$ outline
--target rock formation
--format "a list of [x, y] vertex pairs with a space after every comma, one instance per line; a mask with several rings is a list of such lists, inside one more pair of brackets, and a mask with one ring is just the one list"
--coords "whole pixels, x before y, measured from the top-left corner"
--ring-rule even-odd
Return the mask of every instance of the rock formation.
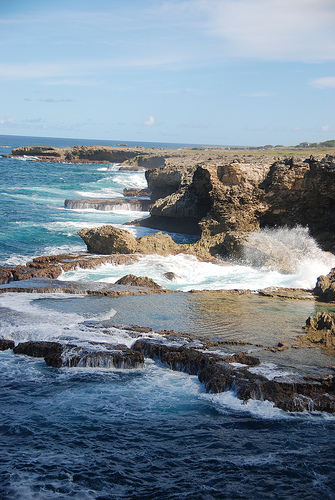
[[151, 288], [149, 289], [161, 290], [162, 288], [161, 286], [157, 284], [154, 280], [145, 276], [145, 277], [142, 276], [138, 277], [132, 274], [128, 274], [115, 282], [116, 285], [121, 285], [138, 287]]
[[325, 351], [332, 354], [335, 353], [335, 313], [317, 312], [315, 317], [310, 316], [306, 321], [306, 324], [304, 328], [305, 334], [299, 336], [299, 340], [304, 344], [320, 347]]
[[118, 198], [110, 199], [88, 199], [82, 198], [80, 199], [66, 199], [64, 203], [64, 207], [68, 209], [91, 209], [103, 211], [125, 210], [126, 211], [147, 211], [151, 200], [137, 199]]
[[75, 345], [63, 345], [59, 342], [33, 341], [28, 341], [17, 345], [13, 350], [15, 354], [25, 354], [29, 356], [44, 358], [47, 365], [55, 368], [66, 367], [111, 368], [136, 369], [144, 367], [144, 355], [123, 345], [115, 345], [107, 344], [95, 345], [91, 347], [83, 347]]
[[335, 302], [335, 268], [333, 268], [327, 276], [321, 275], [317, 281], [316, 286], [313, 291], [315, 295], [319, 298], [320, 301], [327, 302]]
[[136, 238], [130, 232], [116, 228], [110, 225], [105, 225], [98, 228], [86, 229], [80, 230], [77, 234], [83, 239], [87, 246], [89, 252], [100, 254], [131, 254], [135, 252], [136, 244]]
[[[333, 376], [297, 378], [289, 381], [287, 379], [278, 377], [273, 380], [269, 380], [265, 377], [251, 372], [248, 368], [259, 364], [259, 359], [244, 353], [234, 356], [230, 356], [223, 358], [219, 355], [208, 352], [202, 352], [192, 347], [176, 345], [167, 345], [155, 340], [140, 339], [135, 342], [133, 349], [138, 350], [148, 357], [159, 360], [173, 370], [181, 371], [198, 376], [200, 382], [204, 383], [207, 392], [218, 393], [233, 389], [239, 398], [245, 401], [249, 399], [267, 400], [273, 402], [275, 406], [287, 411], [325, 411], [335, 413], [335, 381]], [[231, 364], [237, 362], [247, 366], [236, 367]]]
[[264, 227], [286, 226], [292, 228], [298, 225], [309, 227], [311, 235], [327, 250], [335, 251], [335, 157], [327, 156], [321, 159], [309, 158], [305, 159], [293, 158], [274, 161], [268, 157], [256, 158], [240, 158], [233, 161], [229, 158], [222, 162], [203, 164], [187, 169], [169, 165], [163, 168], [145, 171], [148, 185], [152, 192], [153, 204], [150, 211], [153, 220], [144, 221], [145, 224], [177, 231], [185, 220], [197, 225], [202, 236], [198, 245], [209, 248], [212, 253], [241, 257], [242, 249], [249, 234]]

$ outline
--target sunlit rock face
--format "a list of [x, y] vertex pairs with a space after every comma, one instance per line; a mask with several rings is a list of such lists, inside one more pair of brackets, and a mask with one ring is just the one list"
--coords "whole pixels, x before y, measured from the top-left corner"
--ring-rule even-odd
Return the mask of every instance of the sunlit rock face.
[[[145, 172], [152, 193], [153, 204], [150, 211], [154, 219], [165, 219], [174, 220], [176, 231], [181, 220], [192, 219], [198, 223], [204, 245], [212, 247], [220, 254], [240, 254], [240, 235], [257, 231], [265, 227], [285, 227], [292, 228], [298, 225], [309, 228], [311, 234], [322, 246], [324, 250], [335, 251], [335, 157], [327, 156], [322, 159], [306, 158], [287, 158], [276, 161], [267, 158], [246, 157], [215, 164], [202, 164], [188, 170], [170, 166]], [[214, 237], [213, 246], [210, 240]]]

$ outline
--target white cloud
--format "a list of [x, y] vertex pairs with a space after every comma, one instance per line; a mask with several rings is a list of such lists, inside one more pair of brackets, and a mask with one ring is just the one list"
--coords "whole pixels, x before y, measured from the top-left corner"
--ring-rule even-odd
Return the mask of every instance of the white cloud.
[[225, 52], [228, 56], [269, 60], [302, 61], [309, 62], [335, 60], [335, 2], [331, 0], [201, 0], [193, 3], [207, 12], [208, 18], [207, 30], [209, 34], [222, 38]]
[[150, 115], [148, 119], [149, 120], [144, 121], [143, 124], [145, 126], [151, 126], [155, 125], [155, 121], [154, 117]]
[[325, 77], [314, 79], [310, 82], [311, 85], [317, 88], [322, 89], [331, 88], [335, 88], [335, 76], [331, 77]]
[[15, 124], [15, 120], [13, 118], [9, 118], [7, 119], [0, 119], [0, 125], [13, 125]]

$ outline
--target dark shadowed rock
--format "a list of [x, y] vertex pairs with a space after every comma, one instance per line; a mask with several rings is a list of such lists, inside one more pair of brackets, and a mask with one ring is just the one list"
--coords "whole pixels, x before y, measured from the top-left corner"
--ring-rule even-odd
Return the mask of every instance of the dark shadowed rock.
[[294, 380], [279, 379], [269, 380], [263, 376], [252, 373], [246, 368], [234, 368], [231, 363], [246, 361], [251, 367], [259, 363], [259, 360], [243, 353], [242, 357], [232, 356], [224, 358], [209, 352], [201, 352], [193, 348], [182, 347], [167, 345], [155, 341], [142, 339], [135, 342], [133, 349], [138, 350], [146, 356], [159, 360], [174, 370], [181, 371], [194, 375], [198, 375], [199, 380], [203, 383], [207, 392], [219, 393], [224, 391], [233, 389], [239, 398], [245, 401], [250, 399], [267, 400], [272, 402], [278, 407], [287, 411], [325, 411], [335, 413], [335, 377], [329, 376], [311, 380], [298, 378]]
[[144, 367], [144, 355], [126, 347], [127, 346], [114, 346], [102, 346], [101, 350], [94, 348], [96, 349], [83, 348], [79, 346], [63, 346], [62, 352], [50, 354], [44, 358], [47, 365], [57, 368], [64, 367], [74, 367], [97, 368], [111, 369], [115, 368], [120, 369], [136, 369]]
[[46, 356], [56, 353], [61, 353], [63, 348], [61, 344], [57, 342], [37, 341], [27, 341], [29, 342], [20, 343], [16, 346], [15, 346], [13, 350], [15, 354], [25, 354], [29, 356], [36, 357], [40, 357], [44, 358]]
[[6, 350], [13, 349], [15, 344], [13, 340], [0, 339], [0, 351], [4, 351]]

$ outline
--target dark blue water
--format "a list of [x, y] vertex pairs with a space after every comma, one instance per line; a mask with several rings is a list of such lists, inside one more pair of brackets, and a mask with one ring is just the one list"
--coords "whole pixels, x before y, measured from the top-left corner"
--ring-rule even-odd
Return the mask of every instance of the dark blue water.
[[[324, 414], [286, 414], [266, 402], [250, 401], [244, 404], [231, 392], [207, 396], [197, 378], [171, 371], [149, 360], [142, 370], [52, 369], [42, 361], [6, 352], [0, 354], [0, 499], [23, 500], [205, 499], [335, 499], [335, 417]], [[84, 251], [85, 247], [75, 232], [82, 227], [107, 223], [120, 224], [134, 218], [134, 214], [73, 211], [63, 209], [64, 199], [74, 197], [112, 197], [121, 194], [124, 187], [145, 185], [143, 174], [109, 171], [102, 165], [52, 164], [0, 158], [1, 185], [0, 196], [0, 262], [24, 262], [34, 256], [72, 250]], [[149, 295], [141, 301], [70, 297], [56, 295], [16, 294], [0, 294], [0, 336], [14, 341], [68, 339], [84, 343], [88, 341], [109, 342], [112, 336], [117, 342], [129, 345], [135, 340], [119, 329], [91, 328], [88, 321], [115, 314], [116, 321], [141, 323], [162, 328], [178, 314], [182, 329], [191, 324], [205, 335], [244, 335], [248, 325], [251, 336], [257, 333], [257, 320], [264, 326], [282, 315], [280, 300], [273, 304], [261, 304], [259, 314], [250, 300], [230, 306], [228, 315], [213, 295], [208, 299], [177, 300], [159, 299], [150, 303]], [[0, 137], [0, 153], [8, 153], [12, 147], [36, 144], [58, 146], [86, 144], [90, 141], [36, 138]], [[288, 319], [282, 329], [277, 319], [275, 331], [269, 332], [272, 341], [278, 335], [295, 336], [312, 306], [303, 305], [296, 319], [292, 303], [282, 309]], [[186, 282], [199, 273], [205, 275], [209, 268], [178, 260], [176, 270]], [[142, 261], [149, 274], [153, 259]], [[156, 261], [157, 275], [166, 270]], [[189, 302], [187, 315], [180, 310]], [[235, 268], [229, 268], [231, 284]], [[225, 280], [221, 270], [216, 280]], [[188, 265], [191, 272], [183, 274]], [[255, 269], [244, 272], [257, 273]]]
[[4, 353], [0, 355], [2, 384], [0, 389], [1, 399], [1, 498], [82, 499], [209, 499], [213, 498], [242, 499], [258, 499], [264, 496], [270, 499], [300, 499], [335, 498], [334, 441], [335, 419], [319, 416], [309, 416], [262, 413], [251, 413], [206, 398], [201, 387], [193, 377], [174, 373], [150, 363], [146, 370], [132, 373], [48, 369], [42, 362]]

